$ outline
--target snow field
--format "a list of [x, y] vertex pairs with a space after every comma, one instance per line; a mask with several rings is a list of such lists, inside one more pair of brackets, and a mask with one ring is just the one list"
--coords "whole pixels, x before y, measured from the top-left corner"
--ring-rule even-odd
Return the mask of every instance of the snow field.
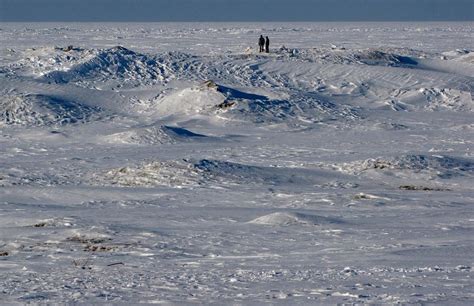
[[[474, 73], [471, 23], [423, 24], [222, 24], [67, 24], [0, 24], [0, 271], [0, 299], [6, 303], [163, 303], [248, 304], [425, 303], [472, 304], [473, 200], [474, 142], [473, 103]], [[268, 33], [273, 43], [270, 54], [256, 54], [253, 42], [262, 31]]]

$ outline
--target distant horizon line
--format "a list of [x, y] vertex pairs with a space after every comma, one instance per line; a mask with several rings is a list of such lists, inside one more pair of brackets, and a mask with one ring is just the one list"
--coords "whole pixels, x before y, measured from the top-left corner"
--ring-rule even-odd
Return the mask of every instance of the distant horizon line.
[[6, 21], [0, 20], [0, 23], [233, 23], [231, 22], [240, 23], [291, 23], [339, 23], [337, 22], [348, 23], [371, 22], [377, 23], [406, 22], [404, 23], [417, 22], [427, 22], [425, 23], [434, 22], [457, 22], [461, 23], [472, 22], [474, 27], [474, 20], [441, 20], [436, 20], [268, 20], [264, 21], [258, 20], [232, 20], [228, 21], [216, 20], [179, 20], [149, 21], [127, 20], [8, 20]]

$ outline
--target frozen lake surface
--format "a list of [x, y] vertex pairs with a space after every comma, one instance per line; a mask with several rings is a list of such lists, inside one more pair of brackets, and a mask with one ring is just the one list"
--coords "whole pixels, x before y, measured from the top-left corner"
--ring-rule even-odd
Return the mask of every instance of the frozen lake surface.
[[[473, 23], [156, 23], [142, 24], [90, 23], [38, 24], [0, 23], [0, 300], [5, 303], [157, 303], [254, 304], [415, 303], [474, 304], [473, 258], [474, 248], [474, 48]], [[258, 35], [270, 36], [270, 54], [255, 52]]]

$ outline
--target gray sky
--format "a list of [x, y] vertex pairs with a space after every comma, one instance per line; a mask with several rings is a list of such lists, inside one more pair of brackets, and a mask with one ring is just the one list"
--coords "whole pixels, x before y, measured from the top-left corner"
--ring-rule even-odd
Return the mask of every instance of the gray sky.
[[474, 21], [474, 0], [0, 0], [0, 21], [435, 21]]

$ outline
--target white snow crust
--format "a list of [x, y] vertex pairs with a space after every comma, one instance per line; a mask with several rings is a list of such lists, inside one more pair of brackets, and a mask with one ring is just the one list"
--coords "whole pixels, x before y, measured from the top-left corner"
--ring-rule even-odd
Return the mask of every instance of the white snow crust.
[[[474, 66], [473, 23], [121, 23], [47, 24], [0, 23], [0, 302], [6, 304], [157, 304], [261, 305], [265, 303], [290, 305], [339, 304], [473, 304], [474, 200]], [[272, 42], [270, 54], [257, 53], [255, 43], [260, 34], [268, 35]]]

